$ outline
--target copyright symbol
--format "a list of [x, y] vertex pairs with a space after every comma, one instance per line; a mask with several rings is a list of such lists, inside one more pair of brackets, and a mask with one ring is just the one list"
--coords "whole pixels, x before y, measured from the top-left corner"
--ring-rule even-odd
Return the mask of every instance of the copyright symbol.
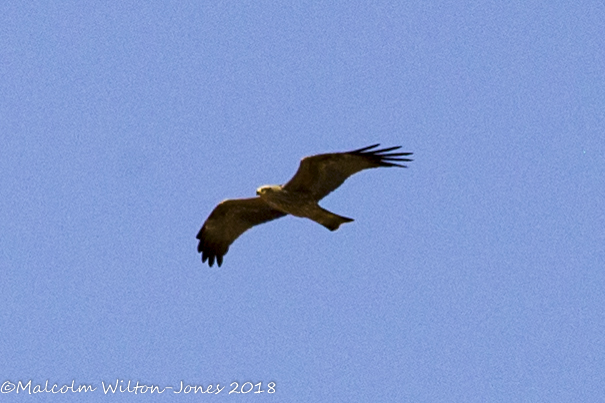
[[15, 384], [9, 381], [5, 381], [2, 385], [0, 389], [0, 392], [3, 393], [8, 393], [12, 392], [15, 388]]

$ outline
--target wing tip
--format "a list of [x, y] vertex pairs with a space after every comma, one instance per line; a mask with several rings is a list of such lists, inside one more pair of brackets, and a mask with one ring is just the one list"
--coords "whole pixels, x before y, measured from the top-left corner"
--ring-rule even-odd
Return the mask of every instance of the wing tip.
[[413, 152], [398, 152], [394, 153], [391, 151], [399, 150], [403, 146], [396, 146], [379, 149], [374, 149], [381, 145], [378, 143], [373, 145], [349, 152], [352, 154], [363, 156], [369, 159], [379, 167], [400, 167], [407, 168], [407, 165], [398, 164], [397, 162], [411, 162], [414, 160], [407, 158], [401, 158], [413, 155]]
[[219, 268], [222, 265], [224, 256], [227, 252], [229, 248], [223, 252], [219, 249], [218, 245], [207, 242], [206, 237], [206, 231], [204, 225], [198, 233], [196, 237], [199, 241], [197, 249], [198, 253], [201, 253], [201, 259], [202, 263], [208, 262], [209, 267], [213, 267], [215, 260]]
[[223, 257], [224, 255], [219, 254], [214, 251], [207, 249], [205, 249], [201, 251], [202, 254], [201, 259], [202, 263], [206, 263], [207, 260], [209, 265], [207, 266], [212, 267], [216, 261], [218, 267], [222, 267], [221, 266], [223, 262]]

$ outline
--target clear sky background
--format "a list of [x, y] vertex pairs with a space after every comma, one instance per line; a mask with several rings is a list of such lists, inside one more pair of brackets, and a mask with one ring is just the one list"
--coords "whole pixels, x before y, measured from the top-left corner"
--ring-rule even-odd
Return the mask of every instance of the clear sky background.
[[[0, 3], [0, 381], [93, 385], [98, 391], [84, 394], [22, 396], [12, 393], [0, 395], [1, 401], [134, 401], [128, 393], [103, 396], [101, 382], [130, 381], [165, 387], [184, 384], [228, 386], [216, 397], [167, 393], [137, 396], [135, 401], [409, 402], [605, 402], [605, 4], [598, 0], [498, 2], [450, 1], [316, 1], [142, 2], [6, 1]], [[195, 234], [217, 203], [226, 198], [251, 197], [259, 185], [286, 183], [304, 156], [360, 148], [375, 143], [415, 152], [409, 169], [376, 169], [359, 173], [321, 202], [325, 208], [356, 220], [333, 233], [308, 220], [288, 217], [251, 229], [233, 244], [221, 268], [201, 264]], [[226, 395], [232, 382], [276, 383], [276, 394]]]

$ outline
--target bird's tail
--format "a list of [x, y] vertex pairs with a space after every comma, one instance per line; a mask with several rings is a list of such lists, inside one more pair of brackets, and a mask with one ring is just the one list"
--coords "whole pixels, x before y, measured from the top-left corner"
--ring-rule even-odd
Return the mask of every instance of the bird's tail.
[[322, 225], [331, 231], [337, 230], [341, 224], [354, 221], [353, 219], [337, 215], [333, 213], [318, 206], [320, 208], [315, 213], [311, 219]]

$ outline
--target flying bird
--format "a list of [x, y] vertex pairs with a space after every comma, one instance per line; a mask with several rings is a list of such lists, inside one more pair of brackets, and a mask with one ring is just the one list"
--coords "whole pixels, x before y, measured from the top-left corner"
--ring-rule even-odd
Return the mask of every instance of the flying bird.
[[397, 163], [413, 161], [404, 157], [414, 154], [410, 152], [391, 152], [401, 148], [401, 146], [379, 149], [374, 149], [381, 144], [375, 144], [364, 148], [348, 152], [321, 154], [303, 158], [295, 175], [284, 185], [267, 185], [259, 187], [256, 191], [257, 197], [242, 199], [227, 199], [217, 205], [206, 220], [197, 235], [199, 242], [197, 250], [202, 254], [202, 263], [207, 262], [211, 268], [215, 261], [221, 266], [224, 256], [228, 251], [231, 244], [243, 233], [252, 227], [290, 214], [295, 216], [308, 218], [322, 225], [331, 231], [338, 229], [341, 224], [354, 221], [353, 219], [341, 216], [324, 209], [318, 205], [319, 201], [337, 188], [350, 176], [365, 169], [383, 167], [408, 167]]

